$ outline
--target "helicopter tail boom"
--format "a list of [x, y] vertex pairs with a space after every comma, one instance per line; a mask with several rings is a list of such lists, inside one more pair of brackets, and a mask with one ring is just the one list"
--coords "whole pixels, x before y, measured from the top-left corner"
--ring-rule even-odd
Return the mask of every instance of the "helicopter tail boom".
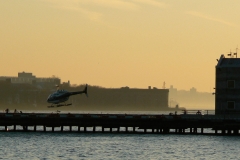
[[83, 91], [71, 92], [70, 91], [70, 95], [82, 94], [83, 92], [88, 98], [87, 87], [87, 83]]

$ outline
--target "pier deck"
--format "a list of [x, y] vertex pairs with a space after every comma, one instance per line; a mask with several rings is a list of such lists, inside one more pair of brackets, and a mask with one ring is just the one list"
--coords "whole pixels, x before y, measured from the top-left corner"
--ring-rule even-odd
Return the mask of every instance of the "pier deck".
[[206, 129], [214, 131], [210, 134], [225, 135], [239, 135], [240, 125], [240, 116], [234, 116], [200, 115], [192, 114], [170, 115], [160, 115], [130, 114], [82, 114], [44, 113], [0, 113], [0, 131], [5, 132], [17, 132], [15, 131], [34, 132], [38, 131], [45, 132], [81, 132], [92, 133], [96, 132], [109, 133], [140, 133], [173, 134], [209, 134], [203, 131], [207, 130]]

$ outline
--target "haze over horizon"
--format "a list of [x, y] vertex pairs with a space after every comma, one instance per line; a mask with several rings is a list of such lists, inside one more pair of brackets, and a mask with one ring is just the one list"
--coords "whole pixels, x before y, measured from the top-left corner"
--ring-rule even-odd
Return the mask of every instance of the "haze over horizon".
[[109, 88], [117, 88], [125, 86], [132, 88], [147, 88], [147, 86], [162, 88], [164, 81], [168, 89], [172, 84], [175, 88], [187, 90], [194, 87], [201, 92], [214, 92], [215, 80], [215, 66], [221, 54], [227, 54], [231, 51], [235, 53], [240, 41], [238, 36], [240, 32], [239, 12], [240, 2], [235, 0], [223, 1], [211, 0], [213, 1], [199, 0], [195, 1], [189, 0], [182, 1], [166, 0], [44, 0], [23, 0], [19, 1], [11, 0], [6, 1], [2, 0], [0, 4], [0, 18], [1, 22], [0, 29], [0, 41], [1, 65], [0, 76], [17, 76], [17, 72], [31, 72], [38, 77], [50, 77], [54, 75], [60, 78], [64, 82], [70, 80], [71, 84], [82, 84], [86, 83]]

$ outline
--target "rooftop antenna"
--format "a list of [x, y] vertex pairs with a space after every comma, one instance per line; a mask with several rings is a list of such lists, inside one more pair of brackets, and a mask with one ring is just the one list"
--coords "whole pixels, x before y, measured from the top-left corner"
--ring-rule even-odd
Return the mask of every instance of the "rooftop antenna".
[[236, 55], [236, 59], [237, 57], [237, 55], [238, 47], [237, 45], [236, 52], [232, 55]]
[[166, 84], [164, 80], [163, 85], [163, 89], [167, 88], [165, 86]]
[[232, 57], [232, 53], [230, 48], [230, 53], [228, 54], [227, 55], [231, 57]]

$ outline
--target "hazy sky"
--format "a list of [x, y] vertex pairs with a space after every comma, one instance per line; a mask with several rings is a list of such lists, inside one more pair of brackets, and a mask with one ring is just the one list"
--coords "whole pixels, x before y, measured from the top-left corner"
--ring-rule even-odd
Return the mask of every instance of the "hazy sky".
[[106, 87], [120, 87], [125, 86], [141, 88], [153, 86], [161, 89], [165, 80], [167, 88], [171, 85], [179, 89], [189, 90], [193, 86], [199, 91], [213, 92], [215, 84], [215, 66], [220, 55], [235, 51], [240, 42], [240, 0], [234, 0], [163, 0], [0, 0], [0, 65], [0, 76], [16, 76], [19, 71], [31, 72], [38, 77], [50, 77], [54, 75], [65, 81], [70, 80], [71, 84], [81, 84], [86, 83]]

